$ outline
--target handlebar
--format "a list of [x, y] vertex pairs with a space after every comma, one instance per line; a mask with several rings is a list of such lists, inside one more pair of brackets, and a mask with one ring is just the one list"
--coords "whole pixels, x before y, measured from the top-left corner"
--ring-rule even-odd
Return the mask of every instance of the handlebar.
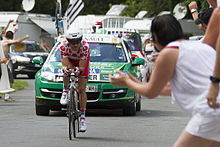
[[71, 75], [55, 75], [55, 78], [62, 77], [70, 77], [74, 76], [75, 77], [79, 77], [73, 73], [69, 74]]
[[88, 78], [90, 76], [79, 76], [74, 74], [73, 72], [76, 72], [80, 70], [78, 69], [80, 68], [76, 67], [71, 68], [67, 67], [66, 70], [71, 70], [72, 68], [72, 70], [71, 74], [65, 75], [55, 75], [55, 79], [59, 77], [74, 77], [76, 78], [80, 77], [84, 78]]

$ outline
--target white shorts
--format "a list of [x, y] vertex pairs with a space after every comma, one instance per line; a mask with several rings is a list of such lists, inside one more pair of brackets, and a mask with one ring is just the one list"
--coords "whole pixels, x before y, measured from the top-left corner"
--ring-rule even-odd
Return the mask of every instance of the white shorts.
[[188, 123], [185, 129], [186, 131], [192, 135], [201, 137], [206, 139], [215, 141], [220, 142], [220, 117], [218, 116], [203, 116], [199, 114], [195, 114]]

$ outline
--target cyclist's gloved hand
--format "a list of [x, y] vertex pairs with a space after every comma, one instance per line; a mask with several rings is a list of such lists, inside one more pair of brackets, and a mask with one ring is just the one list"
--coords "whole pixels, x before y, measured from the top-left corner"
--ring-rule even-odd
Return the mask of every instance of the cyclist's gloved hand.
[[78, 76], [80, 73], [80, 71], [78, 67], [74, 67], [74, 74]]
[[67, 75], [71, 74], [70, 73], [70, 69], [67, 67], [65, 67], [62, 69], [64, 74]]

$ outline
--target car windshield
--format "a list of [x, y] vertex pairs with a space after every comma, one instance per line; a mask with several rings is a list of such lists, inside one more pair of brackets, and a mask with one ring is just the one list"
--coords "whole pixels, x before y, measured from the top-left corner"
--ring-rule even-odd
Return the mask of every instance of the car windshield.
[[49, 61], [47, 62], [61, 62], [61, 58], [58, 47], [60, 44], [60, 42], [58, 42], [54, 47], [54, 48], [50, 54], [47, 60]]
[[125, 62], [127, 61], [125, 53], [122, 45], [116, 44], [110, 44], [94, 43], [89, 43], [90, 49], [90, 61], [93, 62]]
[[16, 43], [18, 44], [11, 45], [11, 51], [14, 52], [46, 52], [43, 48], [42, 49], [38, 43], [27, 43], [29, 44], [23, 43]]
[[[125, 62], [127, 61], [125, 53], [122, 45], [116, 44], [111, 44], [93, 43], [89, 43], [90, 51], [90, 62]], [[51, 62], [61, 62], [61, 58], [60, 54], [58, 50], [59, 42], [55, 47], [55, 49], [50, 53], [52, 54], [48, 57], [48, 61]]]

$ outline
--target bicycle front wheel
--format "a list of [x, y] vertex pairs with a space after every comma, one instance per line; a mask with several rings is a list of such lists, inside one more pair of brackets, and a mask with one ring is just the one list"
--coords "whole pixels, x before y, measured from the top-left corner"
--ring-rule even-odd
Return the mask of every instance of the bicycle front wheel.
[[75, 130], [75, 126], [73, 125], [74, 123], [74, 111], [73, 98], [74, 94], [73, 96], [73, 92], [72, 87], [68, 94], [68, 101], [67, 110], [67, 114], [69, 126], [69, 139], [72, 140], [75, 135], [74, 136], [75, 132], [74, 134]]
[[79, 132], [79, 121], [80, 113], [78, 109], [78, 96], [77, 91], [74, 91], [74, 95], [73, 93], [74, 97], [73, 102], [74, 116], [73, 114], [74, 118], [73, 116], [73, 122], [74, 124], [73, 123], [74, 131], [74, 137], [76, 137], [76, 132], [80, 133]]
[[[68, 118], [69, 122], [69, 139], [72, 140], [73, 138], [74, 130], [73, 121], [73, 117], [70, 117]], [[75, 137], [75, 136], [74, 135], [74, 137]]]

